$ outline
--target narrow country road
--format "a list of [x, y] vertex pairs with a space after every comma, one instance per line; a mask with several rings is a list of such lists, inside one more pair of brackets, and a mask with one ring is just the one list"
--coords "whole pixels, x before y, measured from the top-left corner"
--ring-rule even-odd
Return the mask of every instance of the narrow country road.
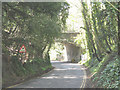
[[84, 72], [79, 64], [73, 63], [69, 63], [57, 61], [52, 61], [52, 65], [56, 68], [55, 69], [46, 74], [45, 74], [40, 77], [35, 78], [20, 84], [15, 86], [15, 87], [12, 88], [84, 88], [85, 81], [84, 76], [85, 76], [85, 72]]

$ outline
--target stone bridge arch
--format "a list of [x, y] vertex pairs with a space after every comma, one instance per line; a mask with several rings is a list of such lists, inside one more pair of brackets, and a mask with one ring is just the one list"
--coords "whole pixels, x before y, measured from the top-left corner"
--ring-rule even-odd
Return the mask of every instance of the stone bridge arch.
[[76, 45], [74, 42], [74, 37], [75, 37], [80, 33], [62, 33], [61, 37], [57, 40], [55, 41], [58, 42], [62, 43], [65, 47], [66, 55], [65, 60], [68, 62], [79, 62], [81, 58], [81, 47]]

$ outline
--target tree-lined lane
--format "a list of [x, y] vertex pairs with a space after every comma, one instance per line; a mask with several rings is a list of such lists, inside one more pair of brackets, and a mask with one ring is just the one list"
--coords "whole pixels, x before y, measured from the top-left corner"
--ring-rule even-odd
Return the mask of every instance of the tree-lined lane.
[[79, 64], [73, 63], [68, 63], [56, 61], [53, 61], [52, 64], [55, 68], [55, 69], [48, 73], [43, 75], [43, 76], [35, 78], [16, 86], [15, 88], [80, 88], [83, 83], [84, 79], [83, 80], [84, 75], [85, 75], [83, 70], [82, 69]]

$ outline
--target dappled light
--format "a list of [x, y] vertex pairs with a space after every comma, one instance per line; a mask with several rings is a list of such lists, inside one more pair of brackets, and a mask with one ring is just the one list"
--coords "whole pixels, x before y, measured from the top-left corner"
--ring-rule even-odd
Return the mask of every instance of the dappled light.
[[56, 76], [52, 75], [54, 76], [44, 77], [41, 78], [45, 79], [79, 79], [80, 77], [83, 78], [83, 76], [79, 76], [79, 77], [72, 75], [66, 75], [62, 77], [58, 76], [60, 75]]
[[[27, 88], [32, 86], [30, 85], [34, 85], [37, 86], [33, 88], [39, 88], [37, 87], [44, 88], [46, 87], [47, 88], [53, 87], [51, 88], [61, 88], [59, 87], [68, 88], [80, 88], [80, 87], [82, 84], [84, 80], [83, 78], [85, 77], [85, 74], [82, 69], [81, 71], [80, 68], [78, 64], [76, 66], [72, 64], [71, 62], [71, 66], [70, 66], [66, 64], [70, 64], [70, 63], [65, 63], [65, 64], [64, 66], [62, 61], [62, 63], [59, 61], [55, 62], [57, 61], [53, 61], [52, 64], [55, 68], [55, 69], [50, 72], [49, 72], [46, 74], [42, 75], [42, 77], [38, 77], [34, 79], [28, 81], [23, 84], [21, 84], [15, 87], [16, 88], [23, 87]], [[54, 62], [56, 63], [53, 63]]]
[[[88, 0], [75, 0], [74, 2], [71, 0], [66, 0], [66, 2], [21, 2], [3, 2], [2, 5], [2, 66], [2, 83], [3, 88], [10, 87], [14, 87], [19, 88], [23, 87], [28, 88], [118, 88], [120, 83], [120, 75], [119, 77], [120, 71], [119, 72], [120, 65], [119, 63], [120, 61], [120, 3], [116, 0], [112, 3], [110, 0], [106, 0], [102, 2], [96, 2]], [[13, 85], [17, 83], [19, 85]]]

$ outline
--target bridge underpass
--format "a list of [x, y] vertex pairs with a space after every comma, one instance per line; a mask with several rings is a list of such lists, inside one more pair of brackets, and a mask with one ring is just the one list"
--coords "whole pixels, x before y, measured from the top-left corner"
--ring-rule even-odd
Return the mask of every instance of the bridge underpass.
[[76, 45], [74, 41], [76, 36], [81, 33], [62, 33], [61, 37], [60, 38], [55, 40], [55, 42], [58, 42], [64, 45], [65, 49], [66, 56], [64, 58], [65, 61], [70, 62], [79, 62], [81, 58], [81, 47]]
[[[69, 89], [73, 88], [77, 88], [77, 90], [81, 89], [79, 88], [84, 88], [86, 84], [86, 75], [85, 68], [81, 67], [83, 66], [77, 63], [69, 63], [58, 61], [51, 61], [52, 66], [55, 67], [54, 69], [49, 72], [35, 78], [33, 78], [24, 82], [8, 87], [9, 88], [26, 88], [24, 89], [29, 88], [71, 88]], [[74, 37], [76, 37], [78, 33], [74, 34], [76, 33], [71, 34], [67, 33], [60, 36], [63, 38], [59, 38], [59, 39], [55, 41], [58, 42], [64, 45], [66, 53], [66, 58], [68, 62], [72, 62], [72, 60], [76, 60], [73, 62], [78, 62], [80, 61], [81, 53], [81, 47], [77, 46], [76, 45], [74, 42]]]

